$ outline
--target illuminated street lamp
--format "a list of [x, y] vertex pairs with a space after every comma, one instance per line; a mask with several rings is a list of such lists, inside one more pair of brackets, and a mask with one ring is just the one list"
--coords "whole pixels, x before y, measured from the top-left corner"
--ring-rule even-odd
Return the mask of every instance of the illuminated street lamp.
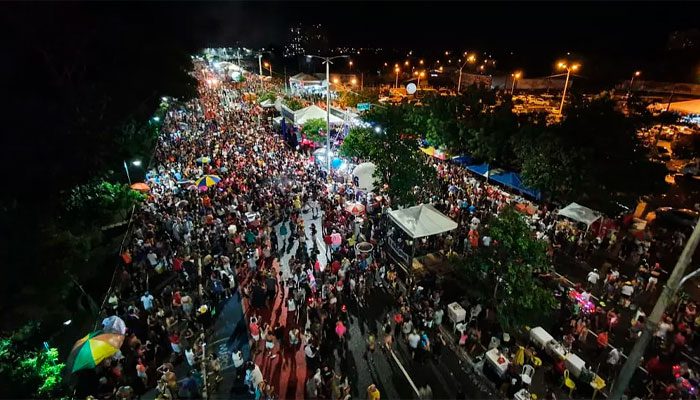
[[422, 60], [419, 60], [419, 64], [422, 66], [424, 64], [424, 60], [420, 59]]
[[565, 62], [560, 62], [558, 65], [559, 69], [566, 69], [567, 73], [561, 101], [558, 113], [561, 115], [569, 82], [571, 72], [573, 71], [575, 72], [580, 66], [580, 64], [568, 64]]
[[351, 71], [353, 66], [353, 62], [351, 59], [348, 63], [349, 68]]
[[353, 86], [357, 84], [357, 82], [356, 78], [352, 78], [351, 81], [351, 83]]
[[415, 71], [414, 74], [414, 76], [417, 76], [417, 87], [420, 88], [420, 79], [425, 76], [425, 72], [423, 71]]
[[327, 146], [326, 150], [327, 168], [330, 175], [331, 169], [331, 159], [330, 155], [331, 151], [330, 132], [330, 110], [331, 106], [330, 93], [330, 64], [333, 59], [342, 58], [346, 58], [350, 57], [346, 55], [342, 55], [331, 57], [324, 57], [316, 55], [306, 55], [307, 60], [310, 60], [312, 58], [317, 58], [323, 60], [323, 63], [326, 64], [326, 99], [327, 105], [326, 120], [327, 124], [326, 131], [326, 146]]
[[467, 56], [465, 61], [462, 65], [459, 70], [459, 77], [458, 84], [457, 93], [459, 93], [461, 88], [462, 74], [463, 69], [468, 63], [472, 63], [473, 64], [476, 60], [475, 56], [473, 54], [468, 56], [466, 52], [465, 51], [465, 56]]
[[[126, 173], [129, 185], [133, 184], [130, 178], [129, 168], [126, 160], [124, 160], [123, 163]], [[142, 165], [142, 161], [137, 159], [138, 160], [134, 160], [130, 163], [135, 167], [139, 167]]]
[[405, 66], [409, 66], [410, 64], [408, 60], [407, 59], [404, 63]]
[[626, 97], [629, 98], [631, 94], [632, 89], [634, 80], [635, 78], [640, 76], [641, 75], [641, 71], [635, 71], [631, 78], [629, 88]]
[[520, 79], [520, 78], [522, 74], [520, 71], [518, 71], [512, 74], [511, 73], [512, 81], [513, 81], [512, 84], [511, 95], [515, 94], [514, 93], [514, 89], [516, 81], [516, 80]]
[[265, 68], [268, 68], [269, 69], [270, 77], [272, 77], [272, 67], [271, 63], [265, 62], [264, 64]]
[[398, 66], [396, 66], [394, 70], [396, 75], [396, 79], [395, 88], [398, 88], [398, 81], [400, 70]]

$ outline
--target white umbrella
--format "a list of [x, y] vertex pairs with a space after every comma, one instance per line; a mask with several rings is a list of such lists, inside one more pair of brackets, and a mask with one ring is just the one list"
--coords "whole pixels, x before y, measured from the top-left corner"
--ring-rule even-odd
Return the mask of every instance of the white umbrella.
[[358, 178], [358, 188], [366, 191], [370, 191], [374, 190], [376, 182], [376, 178], [374, 176], [376, 169], [376, 165], [370, 162], [366, 162], [360, 164], [353, 170], [352, 175]]
[[120, 317], [116, 316], [111, 316], [106, 318], [102, 321], [103, 331], [109, 333], [117, 333], [125, 336], [126, 330], [126, 326], [124, 322]]

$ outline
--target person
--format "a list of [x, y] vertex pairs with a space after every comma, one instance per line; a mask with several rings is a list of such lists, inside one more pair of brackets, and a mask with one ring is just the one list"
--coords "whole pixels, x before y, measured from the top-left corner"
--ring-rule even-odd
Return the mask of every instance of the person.
[[587, 279], [588, 285], [589, 290], [593, 288], [597, 285], [598, 281], [600, 278], [600, 276], [597, 269], [593, 269], [592, 271], [588, 273]]
[[143, 296], [142, 295], [140, 300], [141, 300], [143, 307], [144, 310], [148, 312], [148, 311], [152, 310], [154, 297], [148, 292], [150, 291], [146, 291]]
[[232, 362], [235, 370], [234, 375], [234, 376], [237, 380], [239, 378], [240, 368], [243, 366], [244, 362], [243, 355], [241, 350], [232, 353]]
[[407, 338], [412, 357], [413, 358], [415, 359], [417, 349], [419, 344], [421, 340], [421, 337], [414, 329], [408, 336]]
[[370, 400], [380, 400], [381, 396], [379, 391], [375, 384], [370, 384], [367, 389], [367, 399]]
[[615, 376], [616, 368], [621, 358], [621, 354], [619, 350], [615, 347], [613, 347], [608, 354], [606, 361], [606, 363], [608, 370], [608, 376]]

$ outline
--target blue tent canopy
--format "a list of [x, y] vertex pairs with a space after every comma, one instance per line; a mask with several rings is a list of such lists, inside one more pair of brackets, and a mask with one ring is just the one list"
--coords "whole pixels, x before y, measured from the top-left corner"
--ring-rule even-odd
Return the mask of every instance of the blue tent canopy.
[[466, 166], [467, 169], [471, 171], [480, 175], [485, 176], [489, 170], [489, 165], [486, 163], [483, 164]]
[[475, 164], [476, 160], [470, 156], [466, 155], [461, 155], [452, 158], [452, 161], [461, 165], [470, 165]]
[[506, 186], [517, 190], [524, 194], [528, 195], [536, 199], [540, 199], [541, 195], [540, 191], [535, 189], [529, 188], [523, 185], [522, 181], [520, 177], [517, 173], [511, 172], [504, 172], [490, 176], [490, 179], [494, 181], [502, 184]]

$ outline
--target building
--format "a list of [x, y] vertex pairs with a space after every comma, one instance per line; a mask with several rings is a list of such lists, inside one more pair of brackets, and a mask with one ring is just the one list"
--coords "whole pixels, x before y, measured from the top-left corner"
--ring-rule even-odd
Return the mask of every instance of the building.
[[288, 40], [284, 48], [284, 57], [293, 57], [308, 54], [312, 54], [326, 51], [328, 47], [328, 39], [322, 24], [315, 24], [307, 25], [299, 23], [290, 27]]

